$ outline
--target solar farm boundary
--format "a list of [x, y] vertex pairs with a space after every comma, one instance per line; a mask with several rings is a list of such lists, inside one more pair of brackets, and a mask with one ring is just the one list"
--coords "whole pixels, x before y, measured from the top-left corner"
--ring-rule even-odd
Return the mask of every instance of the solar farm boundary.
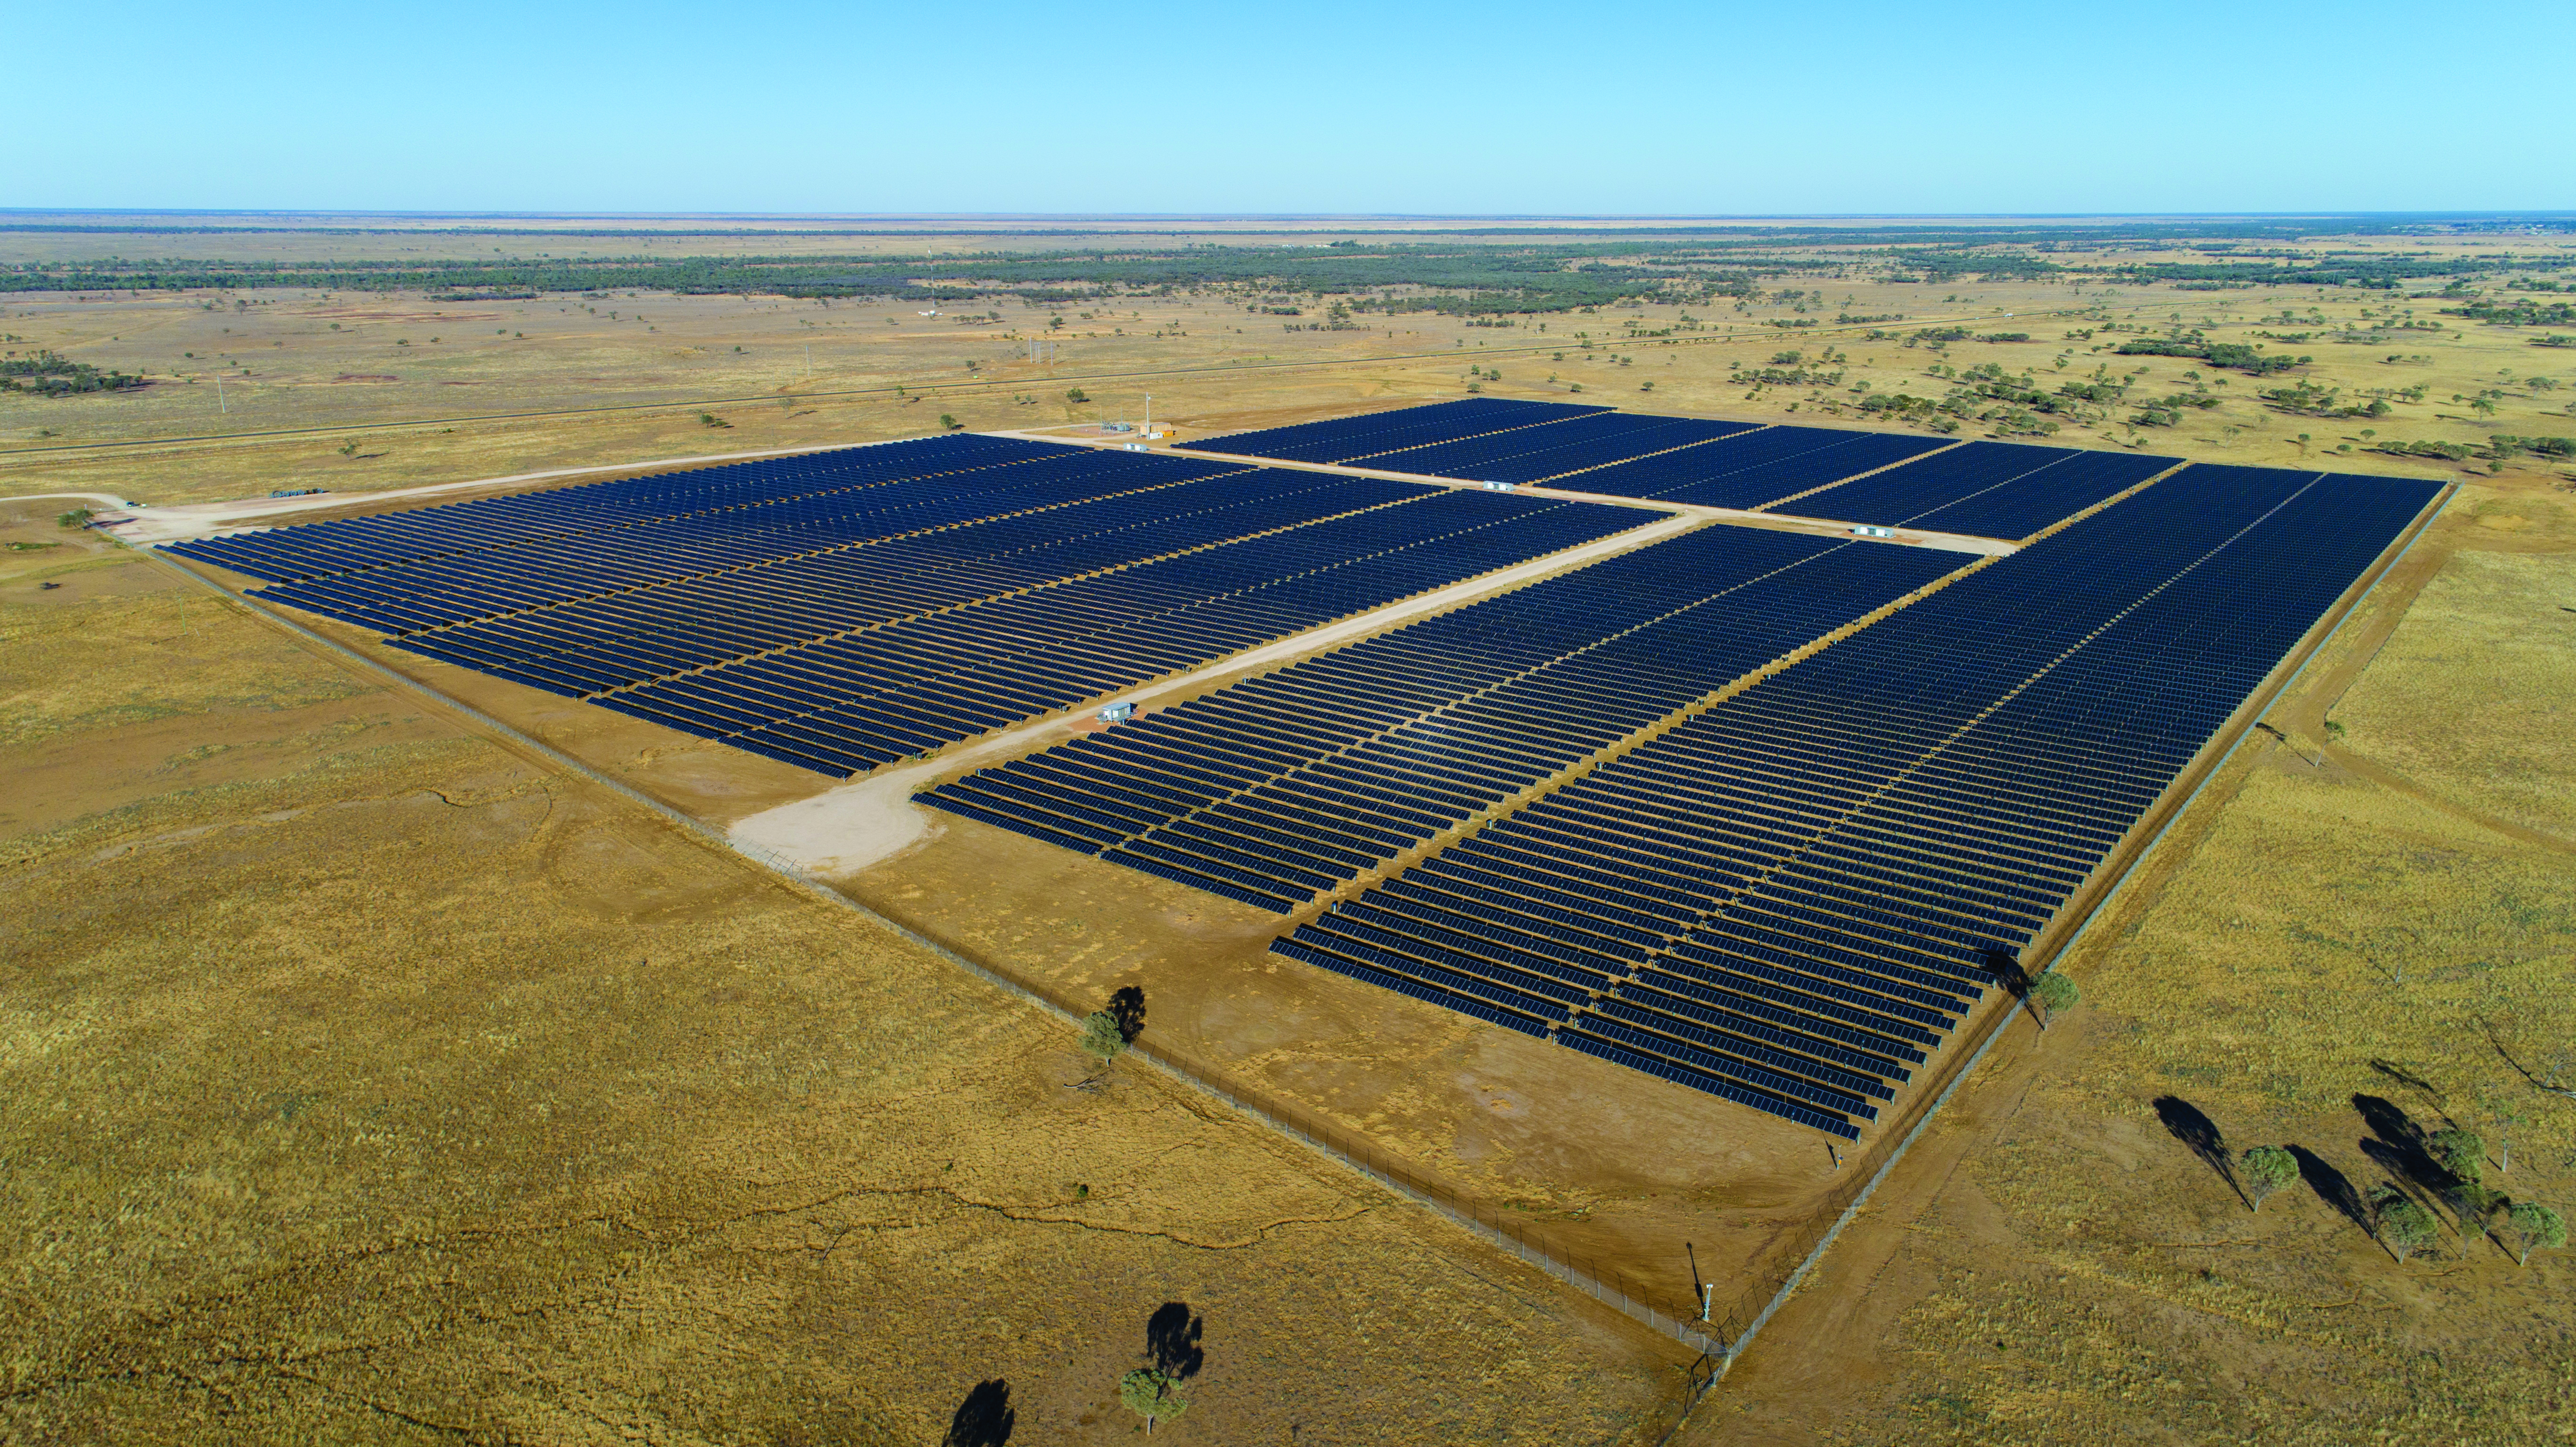
[[[1746, 1318], [1733, 1311], [1723, 1323], [1664, 1314], [1651, 1299], [1636, 1297], [1499, 1219], [1488, 1220], [1474, 1202], [1375, 1155], [1362, 1140], [1345, 1147], [1338, 1132], [1308, 1122], [1300, 1111], [1252, 1101], [1221, 1088], [1186, 1061], [1138, 1041], [1136, 1049], [1168, 1075], [1465, 1227], [1655, 1331], [1702, 1353], [1695, 1370], [1686, 1411], [1721, 1379], [1968, 1077], [2019, 1010], [2000, 1001], [1988, 1013], [1977, 1048], [1953, 1066], [1943, 1089], [1902, 1137], [1884, 1137], [1872, 1153], [1884, 1152], [1866, 1181], [1757, 1312]], [[237, 603], [338, 660], [497, 735], [507, 746], [604, 788], [768, 869], [827, 903], [834, 903], [1074, 1025], [1083, 1013], [1040, 988], [993, 970], [858, 903], [780, 855], [730, 836], [599, 772], [501, 722], [389, 669], [247, 597], [239, 596], [156, 548], [141, 550], [201, 588]], [[2251, 732], [2251, 725], [2277, 701], [2396, 562], [2404, 557], [2458, 490], [2451, 483], [2411, 527], [2402, 547], [2392, 548], [2338, 603], [2329, 626], [2301, 649], [2297, 665], [2276, 685], [2256, 691], [2230, 720], [2234, 734], [2205, 767], [2187, 795], [2165, 811], [2145, 843], [2130, 853], [2074, 927], [2045, 948], [2044, 973], [2081, 937]], [[1940, 579], [1953, 581], [1979, 564]]]
[[[2458, 483], [2446, 485], [2436, 499], [2351, 587], [2294, 653], [2296, 661], [2277, 681], [2257, 688], [2204, 749], [2197, 779], [2186, 793], [2143, 818], [2132, 834], [2152, 830], [2130, 849], [2115, 848], [2078, 898], [2092, 897], [2072, 926], [2055, 925], [2056, 938], [2044, 945], [2039, 973], [2052, 972], [2128, 887], [2138, 871], [2255, 732], [2255, 725], [2284, 697], [2380, 583], [2403, 560], [2457, 494]], [[1884, 1137], [1874, 1151], [1884, 1152], [1862, 1185], [1760, 1308], [1745, 1318], [1731, 1312], [1727, 1325], [1744, 1321], [1715, 1355], [1715, 1370], [1695, 1384], [1690, 1406], [1725, 1374], [1818, 1264], [1845, 1227], [1851, 1223], [2023, 1011], [2021, 1003], [2007, 994], [1988, 1008], [1975, 1049], [1946, 1067], [1947, 1080], [1902, 1137]]]
[[[595, 407], [433, 417], [418, 419], [21, 448], [0, 449], [0, 457], [132, 447], [137, 448], [452, 425], [463, 423], [658, 411], [689, 411], [717, 405], [897, 395], [930, 398], [1026, 388], [1028, 376], [984, 382], [942, 382], [800, 392], [781, 390], [749, 395], [605, 405]], [[1466, 347], [1428, 352], [1274, 362], [1239, 361], [1199, 366], [1092, 373], [1049, 372], [1046, 379], [1081, 383], [1258, 371], [1290, 371], [1451, 359], [1464, 356], [1487, 358], [1568, 350], [1562, 343], [1512, 347]], [[1870, 329], [1864, 324], [1774, 333], [1743, 331], [1684, 337], [1635, 338], [1632, 345], [1702, 345], [1724, 342], [1822, 336]], [[1925, 326], [2002, 320], [1994, 317], [1917, 318]], [[2091, 308], [2066, 308], [2052, 311], [2017, 313], [2014, 317], [2080, 316]], [[1553, 400], [1546, 397], [1502, 400]]]
[[[752, 862], [820, 901], [843, 909], [1058, 1020], [1067, 1030], [1081, 1031], [1089, 1012], [1041, 985], [990, 967], [855, 900], [785, 856], [745, 840], [635, 789], [483, 712], [385, 666], [245, 595], [234, 593], [176, 556], [146, 547], [140, 551], [196, 586], [247, 610], [364, 677], [389, 685], [465, 722], [530, 760], [598, 786], [725, 851]], [[1556, 1250], [1447, 1186], [1377, 1154], [1362, 1138], [1346, 1136], [1288, 1105], [1217, 1085], [1205, 1069], [1139, 1038], [1129, 1048], [1169, 1077], [1433, 1212], [1651, 1330], [1711, 1360], [1723, 1344], [1686, 1316], [1665, 1313], [1654, 1298], [1631, 1294], [1588, 1263]]]

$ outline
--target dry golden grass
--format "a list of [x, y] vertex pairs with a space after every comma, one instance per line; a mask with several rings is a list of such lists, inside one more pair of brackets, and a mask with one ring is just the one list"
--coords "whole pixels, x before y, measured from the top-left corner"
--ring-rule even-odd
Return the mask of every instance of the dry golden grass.
[[[1471, 367], [1503, 374], [1473, 384], [1494, 395], [1575, 398], [1641, 410], [1862, 426], [1862, 390], [1941, 397], [1956, 373], [1995, 363], [2048, 391], [2102, 368], [2132, 388], [2099, 427], [2070, 426], [2050, 441], [2150, 449], [2209, 460], [2449, 476], [2489, 469], [2370, 453], [2383, 440], [2482, 443], [2490, 433], [2564, 436], [2576, 431], [2576, 354], [2533, 348], [2530, 333], [2439, 316], [2450, 300], [2284, 287], [2211, 293], [2059, 282], [1989, 283], [1946, 289], [1858, 280], [1812, 284], [1799, 302], [1610, 308], [1483, 328], [1417, 313], [1346, 331], [1302, 330], [1213, 292], [1033, 308], [1009, 297], [928, 318], [919, 304], [640, 294], [441, 304], [415, 294], [334, 295], [292, 290], [86, 299], [23, 293], [0, 303], [0, 323], [18, 342], [165, 379], [139, 394], [48, 400], [0, 395], [0, 493], [81, 487], [176, 503], [311, 486], [353, 492], [567, 466], [888, 438], [934, 431], [943, 412], [976, 429], [1140, 416], [1147, 396], [1183, 436], [1379, 403], [1463, 396]], [[2317, 359], [2298, 375], [2361, 403], [2370, 389], [2426, 388], [2375, 423], [2284, 415], [2254, 397], [2265, 383], [2182, 359], [2112, 355], [2135, 332], [2102, 330], [2103, 321], [2159, 330], [2175, 323]], [[1902, 334], [1933, 323], [2030, 333], [2031, 342], [1904, 346], [1833, 322], [1841, 314], [1904, 316], [1882, 329]], [[1736, 375], [1790, 349], [1812, 356], [1837, 348], [1841, 388], [1747, 387]], [[2170, 428], [2129, 428], [2134, 407], [2196, 380], [2225, 401]], [[2364, 345], [2331, 340], [2343, 326], [2413, 319], [2444, 324]], [[1027, 339], [1043, 331], [1059, 342], [1054, 366], [1029, 363]], [[2504, 468], [2510, 478], [2562, 480], [2552, 467], [2525, 459]], [[235, 441], [84, 449], [215, 434]], [[2454, 399], [2500, 390], [2492, 417]]]
[[[2444, 796], [2530, 827], [2576, 840], [2576, 510], [2556, 498], [2527, 494], [2464, 496], [2459, 504], [2471, 526], [2501, 547], [2523, 542], [2541, 551], [2463, 551], [2420, 595], [2363, 680], [2333, 711], [2350, 749], [2386, 763]], [[2454, 728], [2463, 711], [2463, 689], [2474, 702], [2474, 726]]]
[[1088, 1093], [1069, 1030], [864, 923], [581, 783], [550, 774], [330, 665], [229, 605], [199, 604], [186, 648], [168, 632], [180, 595], [145, 561], [103, 567], [126, 585], [59, 602], [0, 583], [12, 674], [85, 690], [0, 750], [14, 783], [0, 902], [0, 1087], [10, 1101], [0, 1182], [0, 1438], [16, 1441], [934, 1442], [977, 1381], [1007, 1378], [1023, 1441], [1102, 1441], [1134, 1433], [1111, 1389], [1142, 1354], [1145, 1316], [1170, 1299], [1204, 1314], [1207, 1361], [1181, 1432], [1206, 1441], [1645, 1441], [1668, 1420], [1678, 1371], [1632, 1329], [1349, 1174], [1135, 1065]]
[[[2370, 665], [2334, 716], [2357, 719], [2338, 757], [2405, 763], [2394, 785], [2258, 736], [2217, 780], [2067, 963], [2088, 1001], [2043, 1040], [2024, 1030], [1997, 1049], [1913, 1164], [1776, 1328], [1859, 1339], [1815, 1366], [1757, 1352], [1694, 1426], [1705, 1442], [2559, 1442], [2576, 1432], [2568, 1322], [2576, 1259], [2542, 1252], [2525, 1268], [2446, 1208], [2440, 1245], [2400, 1266], [2332, 1198], [2406, 1179], [2402, 1121], [2426, 1132], [2457, 1124], [2511, 1149], [2511, 1169], [2486, 1178], [2512, 1196], [2576, 1209], [2576, 1104], [2536, 1091], [2513, 1062], [2541, 1069], [2576, 1037], [2568, 968], [2576, 953], [2576, 853], [2478, 822], [2481, 808], [2564, 827], [2520, 781], [2564, 778], [2563, 737], [2533, 737], [2529, 715], [2565, 684], [2540, 611], [2569, 578], [2567, 553], [2477, 551], [2484, 544], [2554, 545], [2480, 526], [2494, 511], [2464, 507], [2424, 544], [2444, 562], [2387, 647], [2359, 617], [2275, 717], [2332, 704], [2346, 664]], [[2170, 1098], [2207, 1117], [2229, 1149], [2291, 1143], [2323, 1164], [2254, 1212], [2165, 1122]]]

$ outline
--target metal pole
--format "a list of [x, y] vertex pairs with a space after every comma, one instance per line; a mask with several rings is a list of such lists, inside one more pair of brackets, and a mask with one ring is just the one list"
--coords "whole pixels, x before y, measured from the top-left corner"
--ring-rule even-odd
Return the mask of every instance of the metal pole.
[[219, 412], [228, 413], [228, 406], [225, 401], [221, 376], [217, 374], [216, 379], [219, 402]]

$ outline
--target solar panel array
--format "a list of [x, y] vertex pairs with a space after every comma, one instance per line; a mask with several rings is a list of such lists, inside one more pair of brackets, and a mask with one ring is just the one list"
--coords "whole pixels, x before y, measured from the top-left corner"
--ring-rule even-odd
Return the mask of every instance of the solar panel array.
[[2179, 463], [2175, 458], [1882, 433], [1654, 416], [1527, 402], [1473, 399], [1216, 438], [1198, 445], [1215, 452], [1341, 464], [1455, 480], [1508, 482], [1698, 506], [1759, 511], [2022, 540]]
[[180, 544], [175, 550], [273, 580], [262, 596], [388, 630], [399, 646], [831, 774], [849, 774], [1209, 661], [1249, 645], [1623, 530], [1646, 519], [1634, 510], [1176, 458], [982, 438], [952, 438], [787, 459]]
[[2434, 484], [2237, 468], [2193, 468], [2014, 556], [1960, 580], [1481, 831], [1273, 943], [1278, 952], [1519, 1029], [1847, 1138], [1856, 1138], [1992, 983], [1995, 954], [2025, 948], [2248, 695], [2434, 495]]
[[1127, 725], [925, 791], [922, 802], [1283, 913], [1457, 825], [1961, 565], [1958, 556], [1735, 528], [1707, 528], [1287, 667]]
[[[1747, 545], [1735, 529], [1700, 532], [1277, 672], [1133, 725], [939, 787], [924, 802], [1272, 910], [1291, 911], [1376, 869], [1384, 876], [1273, 942], [1273, 951], [1854, 1140], [1994, 983], [1995, 962], [2028, 946], [2267, 675], [2437, 493], [2429, 482], [2196, 466], [1933, 592], [1586, 772], [1592, 736], [1559, 728], [1605, 680], [1653, 674], [1638, 707], [1671, 706], [1652, 686], [1705, 687], [1777, 641], [1729, 636], [1817, 587], [1813, 605], [1779, 639], [1869, 610], [1870, 586], [1833, 566], [1925, 555], [1864, 545], [1821, 551], [1799, 538]], [[1491, 820], [1407, 866], [1388, 863], [1480, 816]], [[1490, 707], [1524, 682], [1540, 685], [1508, 713]], [[1710, 596], [1674, 609], [1694, 571]], [[1545, 693], [1561, 671], [1581, 688]]]

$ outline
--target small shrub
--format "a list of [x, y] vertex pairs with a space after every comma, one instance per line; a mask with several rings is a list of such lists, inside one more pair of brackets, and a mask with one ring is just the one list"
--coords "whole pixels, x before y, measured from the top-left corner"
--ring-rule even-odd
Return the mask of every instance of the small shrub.
[[944, 413], [939, 416], [939, 421], [943, 429], [952, 431], [962, 429], [962, 424], [951, 414]]

